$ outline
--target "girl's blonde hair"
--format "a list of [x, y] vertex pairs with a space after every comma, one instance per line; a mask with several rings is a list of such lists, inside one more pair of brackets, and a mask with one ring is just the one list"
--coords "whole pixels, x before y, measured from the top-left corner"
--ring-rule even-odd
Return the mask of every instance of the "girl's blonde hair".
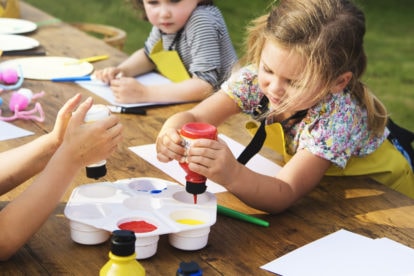
[[[320, 99], [330, 93], [329, 88], [340, 75], [346, 72], [352, 72], [352, 78], [347, 86], [351, 92], [366, 108], [368, 116], [368, 127], [377, 135], [382, 135], [387, 121], [387, 112], [385, 107], [377, 97], [362, 83], [360, 79], [366, 68], [367, 60], [363, 46], [363, 39], [365, 32], [365, 17], [362, 11], [348, 0], [280, 0], [269, 14], [264, 15], [254, 20], [248, 28], [248, 34], [246, 42], [247, 50], [243, 59], [244, 63], [259, 65], [262, 50], [265, 42], [270, 41], [301, 56], [306, 62], [303, 79], [298, 83], [299, 87], [311, 87], [316, 84], [323, 86], [316, 98]], [[300, 99], [306, 92], [304, 88], [291, 99], [287, 99], [286, 105], [293, 104], [294, 99]]]

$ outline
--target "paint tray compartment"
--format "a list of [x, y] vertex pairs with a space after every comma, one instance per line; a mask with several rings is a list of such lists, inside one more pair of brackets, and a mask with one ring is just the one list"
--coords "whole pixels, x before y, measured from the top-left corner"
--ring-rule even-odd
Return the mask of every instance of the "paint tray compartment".
[[137, 259], [143, 259], [151, 257], [156, 253], [159, 236], [168, 233], [170, 244], [178, 249], [187, 250], [199, 250], [207, 245], [210, 228], [216, 221], [217, 200], [213, 194], [208, 192], [198, 195], [197, 204], [194, 204], [193, 195], [186, 192], [184, 187], [176, 183], [156, 178], [132, 178], [109, 182], [100, 182], [78, 186], [73, 190], [65, 208], [64, 213], [69, 220], [72, 240], [78, 243], [91, 245], [102, 243], [109, 239], [112, 231], [119, 229], [126, 229], [134, 231], [136, 236], [136, 247]]

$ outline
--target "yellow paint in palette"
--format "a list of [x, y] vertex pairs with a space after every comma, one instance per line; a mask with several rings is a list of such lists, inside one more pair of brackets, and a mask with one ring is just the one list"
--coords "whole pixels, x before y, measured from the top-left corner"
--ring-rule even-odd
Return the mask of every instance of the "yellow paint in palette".
[[200, 225], [205, 223], [206, 222], [194, 219], [179, 219], [175, 221], [182, 224], [193, 225]]

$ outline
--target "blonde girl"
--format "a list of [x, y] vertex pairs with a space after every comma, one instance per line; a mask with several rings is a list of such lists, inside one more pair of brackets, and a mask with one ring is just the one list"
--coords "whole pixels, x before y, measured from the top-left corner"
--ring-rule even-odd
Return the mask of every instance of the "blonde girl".
[[409, 164], [400, 152], [388, 141], [387, 114], [385, 107], [360, 80], [368, 62], [362, 45], [365, 32], [364, 13], [348, 0], [279, 0], [270, 13], [255, 20], [249, 30], [247, 41], [246, 65], [221, 86], [221, 90], [190, 110], [176, 114], [166, 121], [157, 138], [157, 156], [160, 161], [183, 160], [184, 152], [177, 130], [186, 122], [197, 121], [219, 125], [229, 117], [240, 112], [252, 115], [263, 127], [249, 123], [248, 128], [259, 133], [267, 133], [265, 144], [282, 155], [286, 164], [274, 177], [262, 175], [250, 170], [242, 164], [248, 160], [237, 160], [224, 142], [204, 139], [197, 140], [188, 151], [186, 158], [190, 169], [222, 185], [248, 205], [272, 213], [281, 212], [311, 191], [321, 180], [324, 175], [365, 175], [414, 198], [414, 176]]

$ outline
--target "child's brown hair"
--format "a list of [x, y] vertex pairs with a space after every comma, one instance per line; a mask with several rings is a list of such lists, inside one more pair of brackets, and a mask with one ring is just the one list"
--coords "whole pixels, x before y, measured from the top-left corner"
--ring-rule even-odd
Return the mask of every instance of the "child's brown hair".
[[[134, 8], [137, 9], [140, 14], [140, 17], [144, 20], [148, 20], [148, 19], [145, 12], [144, 5], [144, 0], [129, 0], [127, 1], [131, 2]], [[203, 5], [214, 5], [213, 0], [200, 0], [198, 4], [198, 6]]]

